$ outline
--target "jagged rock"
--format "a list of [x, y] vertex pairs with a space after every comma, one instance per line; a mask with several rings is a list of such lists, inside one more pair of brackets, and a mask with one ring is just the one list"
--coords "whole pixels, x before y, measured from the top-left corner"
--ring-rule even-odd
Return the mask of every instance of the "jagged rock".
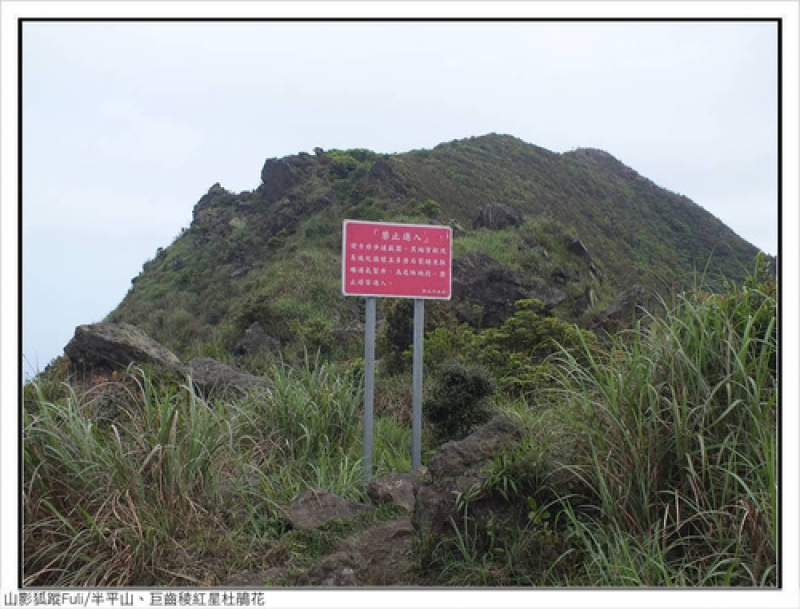
[[630, 289], [617, 295], [611, 305], [599, 316], [594, 321], [590, 328], [595, 331], [603, 329], [610, 330], [620, 323], [632, 323], [642, 315], [640, 307], [647, 307], [654, 304], [653, 299], [646, 289], [639, 285], [635, 285]]
[[352, 202], [360, 202], [369, 197], [376, 197], [395, 203], [405, 200], [412, 188], [408, 181], [394, 170], [390, 162], [384, 159], [377, 159], [363, 179], [357, 182], [350, 194]]
[[294, 167], [284, 159], [271, 158], [266, 160], [261, 173], [262, 184], [259, 189], [267, 201], [276, 201], [285, 195], [287, 191], [298, 184], [300, 180]]
[[576, 238], [568, 245], [568, 249], [570, 252], [583, 258], [586, 260], [591, 260], [591, 256], [582, 241]]
[[351, 520], [366, 512], [374, 510], [372, 506], [346, 500], [338, 496], [320, 489], [314, 489], [310, 488], [305, 491], [287, 506], [287, 518], [294, 529], [311, 529], [320, 527], [332, 521], [346, 521]]
[[94, 371], [123, 369], [132, 364], [149, 364], [171, 371], [181, 371], [181, 363], [177, 356], [140, 330], [131, 324], [105, 322], [78, 326], [73, 337], [63, 350], [69, 358], [73, 372], [84, 374]]
[[586, 262], [590, 274], [594, 279], [602, 280], [602, 273], [601, 271], [594, 261], [588, 250], [581, 240], [576, 238], [569, 244], [568, 249], [571, 253], [580, 257]]
[[183, 370], [191, 379], [198, 392], [205, 396], [220, 395], [227, 393], [242, 394], [253, 388], [262, 387], [266, 388], [268, 382], [262, 377], [249, 374], [211, 358], [194, 358], [184, 365]]
[[389, 503], [397, 505], [403, 508], [408, 512], [413, 512], [416, 492], [421, 482], [421, 477], [412, 473], [392, 473], [371, 480], [367, 488], [367, 494], [372, 502], [379, 505]]
[[248, 327], [239, 343], [236, 344], [233, 350], [234, 356], [241, 358], [266, 353], [279, 353], [281, 346], [279, 341], [269, 336], [256, 321]]
[[523, 299], [538, 299], [550, 309], [566, 299], [566, 294], [559, 289], [523, 276], [506, 267], [483, 252], [473, 251], [453, 260], [453, 307], [458, 317], [476, 327], [494, 327], [499, 326], [514, 313], [514, 302]]
[[[412, 522], [419, 537], [423, 540], [448, 533], [451, 529], [451, 519], [457, 516], [457, 496], [487, 479], [483, 469], [496, 456], [518, 444], [522, 435], [517, 424], [503, 414], [495, 416], [485, 425], [463, 440], [445, 443], [429, 461], [428, 480], [417, 490]], [[487, 500], [473, 508], [473, 514], [488, 517], [508, 509], [508, 506], [496, 501]]]
[[484, 227], [489, 229], [498, 230], [519, 226], [523, 221], [524, 217], [521, 212], [506, 204], [495, 202], [490, 202], [479, 210], [477, 215], [473, 221], [473, 228], [478, 229]]
[[302, 220], [314, 214], [335, 202], [335, 195], [330, 192], [326, 192], [310, 201], [293, 197], [286, 197], [277, 202], [265, 220], [262, 230], [264, 237], [271, 237], [282, 231], [293, 232]]
[[200, 198], [193, 211], [193, 223], [195, 227], [215, 224], [222, 217], [221, 210], [235, 207], [236, 203], [236, 196], [224, 188], [218, 183], [214, 183], [204, 196]]

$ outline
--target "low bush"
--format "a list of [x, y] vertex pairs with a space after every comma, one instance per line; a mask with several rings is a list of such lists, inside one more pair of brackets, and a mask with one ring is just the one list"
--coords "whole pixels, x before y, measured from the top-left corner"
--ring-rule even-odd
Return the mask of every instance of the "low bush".
[[434, 432], [435, 438], [440, 442], [464, 437], [478, 425], [489, 420], [491, 410], [486, 400], [496, 392], [495, 380], [482, 368], [453, 363], [442, 368], [437, 377], [429, 399], [425, 401], [423, 411]]

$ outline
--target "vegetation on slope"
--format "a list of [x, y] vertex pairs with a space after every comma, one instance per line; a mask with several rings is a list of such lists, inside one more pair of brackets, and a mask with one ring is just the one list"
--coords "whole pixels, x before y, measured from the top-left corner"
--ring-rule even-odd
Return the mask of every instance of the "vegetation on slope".
[[[414, 549], [417, 567], [404, 575], [407, 585], [688, 586], [775, 586], [778, 582], [776, 287], [773, 279], [760, 271], [741, 285], [731, 283], [717, 295], [701, 290], [684, 293], [669, 310], [604, 341], [595, 341], [562, 321], [542, 316], [534, 303], [524, 303], [504, 328], [472, 332], [466, 345], [501, 345], [540, 391], [527, 392], [515, 383], [502, 383], [492, 405], [523, 421], [528, 433], [520, 448], [496, 458], [487, 481], [459, 497], [462, 513], [453, 535]], [[272, 388], [240, 399], [204, 400], [186, 385], [135, 368], [85, 387], [29, 385], [22, 414], [24, 583], [28, 585], [215, 585], [232, 572], [281, 564], [290, 572], [310, 566], [350, 530], [332, 528], [313, 533], [287, 530], [280, 507], [310, 485], [351, 498], [362, 498], [360, 430], [361, 376], [357, 365], [348, 368], [309, 360], [299, 367], [271, 363], [263, 371]], [[378, 472], [408, 470], [409, 433], [402, 409], [397, 409], [398, 377], [379, 375], [375, 462]], [[520, 519], [476, 521], [470, 502], [488, 493], [519, 507]], [[431, 350], [463, 341], [468, 329], [455, 327], [450, 338], [439, 329], [428, 339]], [[439, 409], [436, 425], [446, 420], [452, 384], [432, 395]], [[507, 368], [489, 358], [487, 365], [494, 375]], [[432, 449], [434, 438], [426, 425], [425, 446]], [[483, 396], [492, 389], [473, 375]], [[379, 510], [376, 519], [393, 517]]]
[[[779, 545], [777, 484], [778, 398], [776, 367], [776, 306], [774, 281], [765, 275], [715, 296], [703, 291], [684, 294], [669, 312], [616, 336], [608, 346], [585, 344], [581, 359], [565, 350], [553, 358], [554, 385], [537, 399], [508, 405], [529, 424], [529, 444], [496, 460], [489, 480], [461, 496], [463, 517], [452, 536], [424, 554], [426, 568], [438, 573], [436, 583], [450, 585], [647, 586], [776, 586], [777, 554]], [[517, 522], [478, 521], [470, 515], [471, 502], [492, 493], [527, 507]]]
[[[563, 290], [565, 301], [551, 308], [532, 298], [518, 299], [499, 322], [486, 325], [480, 303], [430, 302], [426, 307], [425, 352], [427, 377], [440, 379], [427, 388], [424, 459], [441, 440], [465, 434], [494, 408], [513, 414], [529, 430], [521, 448], [496, 459], [487, 482], [460, 497], [461, 515], [453, 536], [415, 547], [416, 567], [403, 584], [633, 586], [644, 585], [775, 585], [777, 581], [777, 416], [775, 283], [762, 269], [748, 277], [756, 250], [689, 200], [659, 188], [606, 153], [590, 149], [558, 155], [508, 136], [489, 135], [389, 157], [364, 150], [331, 151], [267, 160], [258, 189], [234, 195], [216, 184], [197, 204], [191, 225], [149, 261], [109, 320], [133, 323], [184, 358], [202, 354], [233, 363], [233, 347], [255, 321], [280, 345], [280, 351], [235, 363], [267, 378], [271, 391], [253, 391], [243, 398], [205, 400], [187, 383], [152, 370], [130, 369], [87, 386], [67, 384], [67, 363], [59, 362], [26, 388], [23, 408], [24, 578], [28, 585], [215, 585], [235, 571], [284, 565], [288, 574], [308, 567], [349, 530], [288, 531], [281, 506], [312, 485], [352, 499], [363, 498], [360, 418], [364, 303], [340, 294], [341, 223], [344, 218], [453, 225], [457, 259], [481, 251], [507, 271]], [[411, 301], [381, 300], [375, 434], [377, 473], [409, 469]], [[618, 322], [613, 335], [586, 331], [615, 297], [636, 282], [664, 299], [639, 323]], [[473, 518], [472, 501], [489, 494], [516, 506], [516, 520], [486, 522]], [[472, 228], [478, 213], [493, 201], [516, 211], [522, 220], [509, 226]], [[703, 289], [685, 285], [702, 270]], [[474, 408], [458, 421], [466, 401]]]
[[[266, 161], [259, 188], [234, 195], [217, 184], [196, 204], [192, 224], [147, 263], [120, 305], [107, 318], [134, 324], [182, 357], [230, 351], [255, 320], [281, 343], [286, 358], [301, 360], [303, 345], [329, 353], [333, 359], [357, 357], [358, 347], [344, 339], [347, 328], [364, 321], [362, 304], [342, 297], [340, 287], [341, 225], [345, 218], [403, 222], [448, 223], [455, 227], [454, 255], [482, 251], [525, 278], [562, 289], [567, 298], [552, 311], [557, 317], [585, 325], [634, 283], [666, 296], [680, 290], [695, 272], [706, 272], [706, 281], [719, 287], [723, 278], [741, 282], [757, 251], [690, 200], [660, 188], [604, 152], [584, 149], [559, 155], [506, 135], [489, 135], [396, 155], [380, 155], [363, 149], [322, 151]], [[495, 201], [521, 214], [521, 224], [500, 229], [472, 226], [481, 209]], [[584, 253], [573, 250], [577, 240]]]

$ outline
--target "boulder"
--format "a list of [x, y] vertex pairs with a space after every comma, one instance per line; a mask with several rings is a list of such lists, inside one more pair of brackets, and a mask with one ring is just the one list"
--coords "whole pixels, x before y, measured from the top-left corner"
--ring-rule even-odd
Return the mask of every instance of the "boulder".
[[177, 356], [133, 325], [125, 323], [104, 322], [78, 326], [73, 337], [63, 350], [69, 358], [73, 372], [85, 374], [90, 372], [123, 369], [133, 364], [147, 364], [175, 372], [181, 372], [181, 362]]
[[334, 521], [347, 521], [352, 520], [365, 513], [375, 509], [371, 506], [346, 500], [336, 495], [320, 489], [309, 488], [292, 501], [287, 508], [287, 518], [294, 529], [314, 529]]
[[[503, 414], [495, 416], [486, 424], [462, 440], [445, 443], [430, 460], [427, 479], [419, 488], [416, 494], [412, 522], [418, 536], [424, 541], [451, 532], [451, 520], [458, 520], [457, 498], [488, 478], [484, 469], [496, 456], [518, 444], [521, 439], [521, 433], [517, 424]], [[492, 499], [477, 500], [471, 509], [473, 516], [480, 515], [484, 518], [490, 518], [509, 510], [509, 506]]]
[[506, 416], [501, 414], [495, 416], [474, 432], [462, 440], [446, 442], [428, 461], [428, 471], [432, 479], [436, 480], [449, 477], [457, 477], [476, 470], [490, 461], [505, 449], [519, 442], [520, 438], [520, 431], [518, 425]]
[[516, 227], [522, 224], [524, 217], [522, 213], [509, 205], [496, 202], [490, 202], [481, 208], [473, 221], [473, 229], [485, 228], [497, 230]]
[[523, 299], [538, 299], [550, 309], [566, 299], [566, 294], [557, 288], [522, 276], [481, 251], [472, 251], [453, 260], [453, 307], [457, 316], [462, 320], [476, 327], [498, 327], [514, 313], [514, 302]]
[[222, 395], [226, 393], [241, 395], [252, 389], [260, 387], [267, 388], [267, 381], [262, 377], [249, 374], [211, 358], [195, 358], [186, 363], [183, 369], [184, 373], [190, 377], [193, 384], [198, 392], [206, 397]]
[[414, 510], [415, 496], [421, 482], [421, 477], [412, 473], [391, 473], [371, 480], [367, 488], [367, 494], [371, 501], [378, 505], [390, 503], [400, 506], [410, 513]]

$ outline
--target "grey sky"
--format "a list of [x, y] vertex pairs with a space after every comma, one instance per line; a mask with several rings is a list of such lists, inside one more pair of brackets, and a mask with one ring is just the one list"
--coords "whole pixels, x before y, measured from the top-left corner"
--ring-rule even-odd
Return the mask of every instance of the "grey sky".
[[690, 197], [760, 249], [777, 254], [777, 25], [773, 22], [446, 22], [286, 23], [253, 21], [244, 23], [28, 22], [23, 26], [23, 349], [26, 373], [39, 370], [59, 354], [78, 324], [99, 321], [121, 301], [142, 264], [190, 223], [193, 206], [215, 181], [235, 192], [257, 188], [263, 160], [314, 149], [361, 147], [388, 153], [433, 147], [438, 143], [492, 132], [507, 133], [558, 153], [584, 146], [603, 149], [659, 185]]

